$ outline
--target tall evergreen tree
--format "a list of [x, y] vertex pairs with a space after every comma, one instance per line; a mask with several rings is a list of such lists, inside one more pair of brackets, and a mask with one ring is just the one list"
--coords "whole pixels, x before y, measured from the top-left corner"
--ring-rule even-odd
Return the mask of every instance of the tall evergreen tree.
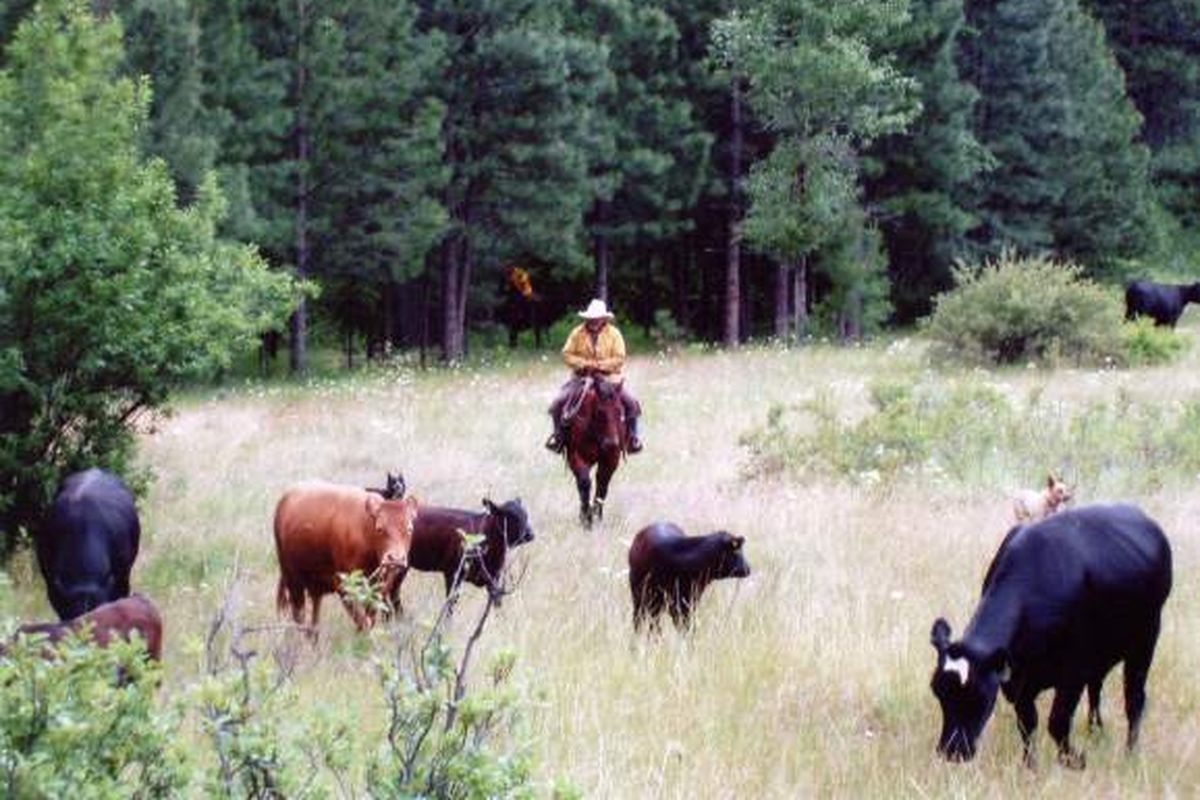
[[1087, 0], [1086, 5], [1104, 24], [1110, 44], [1127, 77], [1129, 95], [1144, 119], [1140, 137], [1153, 150], [1152, 171], [1162, 199], [1187, 230], [1200, 230], [1200, 0]]
[[867, 200], [876, 209], [887, 249], [892, 300], [898, 320], [908, 321], [929, 312], [931, 297], [951, 285], [951, 267], [955, 259], [967, 254], [966, 234], [977, 222], [966, 196], [972, 182], [992, 161], [972, 132], [972, 110], [979, 93], [960, 76], [957, 58], [964, 26], [963, 0], [911, 0], [911, 21], [895, 30], [885, 47], [895, 53], [897, 69], [918, 81], [922, 111], [905, 133], [883, 137], [869, 152]]
[[972, 235], [987, 249], [1014, 246], [1023, 251], [1055, 251], [1097, 265], [1110, 258], [1132, 256], [1144, 251], [1151, 241], [1145, 152], [1135, 144], [1136, 119], [1123, 93], [1122, 78], [1095, 23], [1080, 8], [1078, 0], [1005, 0], [998, 2], [968, 2], [968, 19], [979, 34], [965, 47], [967, 72], [982, 94], [976, 109], [976, 135], [996, 158], [997, 168], [976, 185], [981, 224]]
[[[837, 228], [825, 223], [829, 206], [847, 208], [844, 190], [836, 200], [821, 194], [824, 189], [858, 184], [858, 151], [879, 136], [903, 130], [917, 112], [914, 83], [897, 72], [886, 55], [881, 55], [876, 46], [881, 38], [907, 20], [906, 4], [869, 0], [830, 4], [805, 0], [775, 0], [760, 5], [753, 14], [730, 17], [717, 28], [718, 44], [745, 56], [749, 81], [749, 99], [778, 138], [773, 156], [756, 167], [746, 232], [786, 269], [793, 268], [801, 273], [796, 283], [807, 284], [808, 259]], [[829, 270], [824, 276], [832, 281], [849, 279], [863, 284], [846, 287], [839, 294], [846, 302], [834, 314], [847, 321], [842, 332], [857, 333], [866, 321], [860, 299], [867, 293], [866, 276], [847, 270]], [[776, 282], [776, 333], [786, 333], [786, 272], [781, 272]], [[839, 168], [846, 173], [841, 180], [830, 180], [826, 171]], [[807, 299], [797, 295], [795, 304], [802, 307]], [[790, 192], [781, 192], [778, 187], [789, 184]], [[782, 202], [787, 209], [782, 214], [776, 206]], [[787, 224], [788, 219], [804, 221], [799, 224]]]
[[443, 155], [448, 173], [445, 203], [450, 216], [450, 229], [442, 244], [441, 289], [444, 357], [451, 362], [464, 356], [469, 289], [479, 273], [492, 271], [508, 260], [533, 257], [557, 263], [583, 263], [583, 216], [593, 198], [589, 167], [596, 128], [591, 119], [602, 85], [608, 76], [603, 50], [595, 43], [566, 33], [564, 19], [570, 9], [564, 2], [530, 3], [525, 0], [432, 0], [423, 7], [423, 29], [443, 35], [447, 45], [445, 67], [437, 85], [447, 113], [443, 127]]

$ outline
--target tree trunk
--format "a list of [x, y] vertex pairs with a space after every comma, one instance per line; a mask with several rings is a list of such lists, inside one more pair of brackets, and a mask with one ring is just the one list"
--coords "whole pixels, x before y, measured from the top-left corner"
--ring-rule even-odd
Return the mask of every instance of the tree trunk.
[[723, 340], [725, 347], [737, 347], [740, 338], [739, 315], [741, 304], [740, 279], [740, 228], [741, 206], [740, 200], [741, 166], [743, 143], [742, 93], [740, 77], [735, 74], [731, 81], [731, 143], [729, 181], [728, 237], [725, 284], [725, 307]]
[[[307, 27], [308, 0], [297, 0], [298, 20], [296, 94], [296, 155], [297, 159], [296, 224], [296, 274], [301, 281], [308, 276], [309, 250], [307, 236], [309, 137], [304, 103], [307, 89], [307, 69], [303, 45]], [[308, 368], [307, 343], [307, 310], [305, 298], [301, 297], [290, 322], [290, 368], [293, 373], [305, 373]]]
[[807, 296], [807, 277], [808, 269], [807, 258], [802, 256], [798, 261], [792, 271], [793, 289], [793, 309], [794, 319], [793, 326], [795, 338], [798, 344], [806, 334], [808, 321]]
[[611, 258], [610, 245], [606, 228], [610, 220], [611, 214], [611, 202], [604, 200], [597, 200], [594, 219], [597, 231], [594, 237], [595, 289], [595, 297], [608, 303], [608, 287]]
[[786, 342], [789, 334], [789, 265], [783, 261], [778, 261], [776, 267], [774, 294], [774, 334], [776, 339], [782, 343]]
[[459, 234], [452, 234], [446, 240], [443, 251], [442, 276], [442, 333], [443, 359], [450, 364], [461, 359], [462, 353], [457, 316], [458, 307], [459, 247]]

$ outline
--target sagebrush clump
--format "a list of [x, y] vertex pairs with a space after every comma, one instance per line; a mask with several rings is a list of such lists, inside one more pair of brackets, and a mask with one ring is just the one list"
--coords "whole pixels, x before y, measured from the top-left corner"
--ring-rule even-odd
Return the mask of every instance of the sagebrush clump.
[[925, 327], [933, 342], [930, 353], [935, 360], [949, 359], [976, 365], [1001, 365], [1033, 362], [1042, 365], [1111, 366], [1125, 363], [1121, 334], [1123, 308], [1116, 293], [1083, 277], [1082, 267], [1039, 257], [1018, 257], [1010, 253], [977, 267], [960, 264], [954, 271], [955, 288], [935, 298], [935, 308]]

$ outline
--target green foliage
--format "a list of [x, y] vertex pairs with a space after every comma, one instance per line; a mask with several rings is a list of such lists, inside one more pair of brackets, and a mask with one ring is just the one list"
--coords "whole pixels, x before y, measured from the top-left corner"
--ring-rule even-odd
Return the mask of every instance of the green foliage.
[[212, 177], [200, 184], [194, 204], [181, 210], [163, 162], [143, 160], [138, 147], [150, 100], [146, 83], [117, 77], [122, 58], [120, 27], [114, 22], [96, 22], [82, 0], [51, 0], [26, 19], [10, 45], [0, 80], [0, 532], [0, 549], [10, 546], [17, 529], [35, 520], [63, 473], [94, 464], [126, 471], [131, 447], [130, 424], [139, 415], [162, 407], [172, 386], [219, 372], [264, 329], [282, 318], [295, 295], [290, 280], [270, 272], [252, 248], [222, 241], [214, 234], [225, 205]]
[[1121, 333], [1126, 363], [1132, 366], [1147, 366], [1171, 363], [1187, 351], [1190, 341], [1172, 328], [1164, 326], [1157, 326], [1149, 317], [1140, 317], [1132, 321], [1125, 322], [1121, 329]]
[[173, 712], [160, 710], [154, 700], [160, 668], [146, 659], [142, 641], [115, 641], [103, 650], [91, 644], [89, 631], [77, 631], [53, 647], [53, 658], [46, 658], [49, 646], [42, 635], [22, 636], [8, 646], [0, 662], [0, 785], [6, 798], [174, 798], [185, 785], [188, 777], [176, 736], [180, 721]]
[[1157, 490], [1165, 485], [1189, 485], [1200, 468], [1200, 400], [1167, 405], [1135, 404], [1124, 393], [1113, 401], [1098, 401], [1070, 409], [1035, 392], [1019, 404], [991, 385], [972, 383], [947, 385], [925, 382], [876, 384], [871, 390], [872, 410], [859, 421], [845, 422], [827, 395], [796, 406], [773, 405], [765, 425], [743, 435], [741, 442], [749, 454], [747, 476], [813, 478], [830, 475], [866, 485], [886, 485], [902, 479], [1002, 490], [1020, 487], [1042, 479], [1049, 468], [1066, 474], [1069, 482], [1085, 486], [1093, 496], [1112, 496]]
[[1041, 258], [1020, 258], [1008, 253], [975, 269], [960, 265], [954, 272], [956, 288], [935, 298], [935, 309], [925, 328], [933, 342], [931, 355], [975, 364], [1056, 363], [1061, 361], [1077, 365], [1114, 365], [1122, 358], [1120, 331], [1123, 310], [1117, 294], [1082, 277], [1082, 268]]

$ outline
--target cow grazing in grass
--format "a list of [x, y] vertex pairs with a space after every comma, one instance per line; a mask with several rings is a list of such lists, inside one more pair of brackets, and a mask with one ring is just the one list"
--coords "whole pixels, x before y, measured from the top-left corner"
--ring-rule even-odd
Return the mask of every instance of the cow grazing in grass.
[[[40, 635], [46, 637], [50, 644], [56, 644], [73, 631], [89, 628], [92, 640], [100, 647], [105, 647], [115, 638], [130, 640], [132, 633], [137, 633], [145, 645], [148, 656], [156, 661], [161, 660], [162, 648], [162, 619], [156, 607], [145, 597], [136, 593], [127, 597], [104, 604], [68, 622], [23, 625], [17, 629], [17, 635]], [[54, 650], [48, 650], [46, 655], [52, 655]]]
[[63, 621], [72, 619], [106, 603], [128, 596], [130, 592], [130, 574], [139, 548], [140, 526], [133, 495], [118, 477], [99, 469], [90, 469], [67, 476], [55, 497], [49, 512], [37, 533], [35, 543], [38, 563], [46, 583], [50, 603]]
[[1073, 497], [1073, 491], [1066, 483], [1052, 473], [1048, 473], [1046, 489], [1041, 491], [1027, 490], [1020, 490], [1014, 493], [1012, 498], [1015, 522], [1024, 523], [1040, 521], [1062, 509]]
[[1047, 726], [1064, 765], [1082, 769], [1085, 757], [1069, 745], [1070, 723], [1084, 687], [1098, 691], [1104, 677], [1117, 663], [1123, 662], [1125, 707], [1129, 725], [1127, 747], [1134, 748], [1145, 703], [1145, 687], [1159, 631], [1161, 610], [1173, 583], [1171, 549], [1160, 527], [1134, 506], [1089, 506], [1056, 514], [1038, 523], [1014, 527], [1008, 533], [987, 571], [979, 604], [962, 638], [952, 642], [950, 625], [940, 617], [933, 625], [930, 638], [938, 656], [930, 687], [941, 704], [943, 719], [937, 750], [952, 761], [973, 758], [979, 737], [991, 714], [999, 690], [1014, 705], [1028, 763], [1032, 764], [1032, 736], [1037, 725], [1036, 696], [1046, 688], [1056, 690]]
[[[442, 507], [424, 506], [415, 521], [412, 544], [409, 554], [409, 569], [443, 574], [447, 596], [453, 590], [456, 579], [487, 589], [497, 597], [500, 590], [498, 583], [509, 550], [533, 540], [534, 536], [526, 510], [518, 498], [497, 506], [491, 500], [483, 499], [484, 513]], [[463, 557], [466, 551], [463, 534], [483, 536], [477, 557]], [[396, 585], [393, 601], [397, 603], [402, 575]]]
[[726, 578], [744, 578], [750, 574], [750, 568], [743, 554], [744, 538], [724, 531], [689, 538], [676, 524], [663, 522], [653, 524], [639, 531], [632, 542], [628, 554], [629, 576], [633, 605], [633, 621], [635, 630], [648, 620], [652, 627], [657, 626], [659, 615], [666, 609], [678, 627], [686, 627], [690, 622], [690, 614], [711, 581]]
[[1143, 280], [1131, 282], [1127, 287], [1125, 293], [1126, 309], [1126, 319], [1131, 320], [1138, 316], [1147, 316], [1153, 319], [1156, 325], [1174, 327], [1188, 302], [1200, 302], [1200, 282], [1181, 285], [1161, 284]]
[[[397, 501], [383, 499], [380, 495], [355, 487], [315, 482], [300, 485], [288, 490], [278, 502], [275, 513], [274, 532], [281, 575], [278, 583], [277, 602], [280, 612], [289, 609], [295, 622], [301, 623], [306, 599], [311, 603], [310, 625], [314, 636], [319, 619], [319, 610], [323, 595], [340, 590], [340, 574], [358, 571], [375, 580], [384, 597], [390, 597], [399, 574], [407, 567], [417, 503], [412, 497]], [[360, 631], [374, 623], [374, 614], [349, 603], [347, 609]]]

